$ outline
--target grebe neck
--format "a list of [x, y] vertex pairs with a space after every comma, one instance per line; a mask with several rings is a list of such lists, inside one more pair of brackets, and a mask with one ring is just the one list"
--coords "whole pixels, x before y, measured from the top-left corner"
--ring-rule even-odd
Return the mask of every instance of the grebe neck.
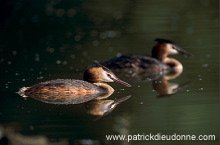
[[103, 94], [104, 93], [106, 94], [100, 97], [97, 98], [101, 99], [99, 98], [103, 99], [109, 97], [114, 91], [114, 89], [109, 85], [105, 83], [101, 83], [97, 82], [99, 83], [92, 83], [95, 85], [99, 87], [101, 87], [99, 88], [103, 90]]
[[169, 66], [175, 71], [182, 71], [183, 69], [183, 68], [182, 64], [178, 61], [176, 59], [170, 58], [166, 57], [168, 58], [163, 59], [163, 61], [162, 62]]

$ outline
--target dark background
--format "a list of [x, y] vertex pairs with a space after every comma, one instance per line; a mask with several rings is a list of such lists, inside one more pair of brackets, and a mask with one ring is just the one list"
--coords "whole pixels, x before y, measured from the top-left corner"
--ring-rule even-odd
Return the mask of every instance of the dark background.
[[[219, 119], [218, 115], [219, 91], [219, 71], [218, 66], [219, 48], [219, 0], [187, 0], [183, 1], [173, 0], [122, 0], [118, 1], [104, 0], [9, 0], [0, 2], [0, 63], [1, 71], [0, 84], [1, 88], [0, 103], [0, 123], [3, 128], [13, 128], [25, 136], [36, 135], [41, 135], [53, 142], [61, 142], [61, 144], [75, 144], [82, 139], [99, 144], [181, 144], [217, 145], [219, 137], [218, 128]], [[14, 93], [24, 86], [29, 86], [40, 82], [58, 78], [69, 78], [82, 79], [83, 72], [95, 60], [106, 60], [121, 54], [135, 53], [140, 54], [150, 54], [155, 38], [163, 38], [172, 40], [191, 53], [194, 57], [173, 56], [183, 64], [184, 70], [181, 76], [170, 82], [177, 83], [192, 81], [191, 85], [180, 92], [169, 97], [157, 98], [158, 93], [153, 90], [151, 82], [131, 83], [133, 88], [125, 88], [121, 85], [111, 84], [117, 90], [109, 99], [113, 99], [131, 94], [132, 98], [122, 103], [111, 113], [97, 121], [93, 121], [93, 116], [86, 114], [84, 104], [74, 105], [59, 105], [47, 104], [30, 98], [25, 99]], [[216, 135], [217, 141], [149, 141], [134, 141], [129, 143], [121, 141], [106, 141], [105, 134], [144, 134], [159, 133], [166, 134], [212, 134]]]

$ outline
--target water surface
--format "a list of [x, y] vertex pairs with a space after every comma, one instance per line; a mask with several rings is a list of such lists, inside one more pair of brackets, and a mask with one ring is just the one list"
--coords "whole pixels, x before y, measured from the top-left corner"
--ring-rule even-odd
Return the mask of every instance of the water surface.
[[[41, 135], [52, 142], [61, 142], [61, 144], [87, 144], [128, 144], [168, 144], [217, 145], [219, 139], [218, 124], [219, 86], [218, 37], [219, 31], [218, 0], [190, 0], [182, 1], [172, 0], [164, 1], [160, 0], [152, 1], [139, 0], [135, 1], [123, 0], [114, 2], [97, 0], [93, 1], [61, 1], [50, 1], [25, 1], [17, 2], [11, 1], [5, 2], [4, 16], [1, 20], [0, 55], [1, 76], [0, 81], [1, 88], [0, 103], [0, 124], [5, 128], [11, 128], [25, 136]], [[153, 87], [151, 81], [130, 82], [133, 88], [127, 88], [118, 84], [109, 83], [116, 91], [107, 99], [111, 100], [131, 95], [132, 97], [118, 105], [112, 112], [102, 117], [93, 116], [86, 113], [85, 104], [65, 105], [48, 104], [31, 98], [24, 99], [16, 93], [22, 86], [29, 86], [44, 81], [60, 78], [67, 78], [82, 79], [83, 73], [88, 66], [92, 66], [94, 60], [103, 61], [122, 54], [150, 54], [155, 38], [163, 38], [172, 40], [191, 53], [193, 57], [171, 56], [181, 61], [184, 67], [182, 75], [168, 82], [179, 83], [192, 82], [174, 95], [160, 96]], [[134, 141], [130, 142], [124, 141], [107, 141], [105, 136], [109, 134], [128, 134], [133, 135], [145, 133], [182, 134], [207, 135], [211, 134], [216, 135], [216, 141]]]

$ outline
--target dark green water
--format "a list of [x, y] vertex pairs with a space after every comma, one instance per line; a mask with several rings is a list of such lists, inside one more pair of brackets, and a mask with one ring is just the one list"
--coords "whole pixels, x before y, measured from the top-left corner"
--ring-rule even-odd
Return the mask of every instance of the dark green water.
[[[4, 2], [1, 9], [0, 32], [0, 60], [1, 74], [0, 83], [1, 87], [0, 104], [0, 129], [1, 133], [10, 129], [15, 129], [17, 133], [27, 137], [39, 135], [47, 138], [52, 142], [61, 142], [60, 144], [83, 144], [104, 144], [136, 145], [155, 144], [162, 145], [179, 144], [217, 145], [219, 141], [219, 52], [219, 13], [218, 0], [187, 0], [183, 1], [171, 0], [139, 0], [103, 1], [99, 0], [87, 1], [74, 0], [22, 1], [11, 1]], [[121, 54], [150, 54], [155, 38], [166, 38], [174, 41], [186, 50], [193, 54], [193, 57], [173, 56], [183, 64], [184, 70], [180, 76], [170, 81], [172, 83], [179, 83], [192, 82], [178, 93], [164, 97], [158, 97], [158, 93], [153, 89], [151, 81], [131, 82], [132, 88], [127, 88], [118, 84], [110, 84], [116, 91], [107, 100], [133, 95], [129, 99], [119, 105], [109, 114], [99, 119], [86, 113], [85, 104], [69, 105], [57, 105], [45, 103], [31, 98], [24, 99], [16, 93], [22, 86], [29, 86], [40, 82], [58, 78], [67, 78], [82, 79], [84, 70], [95, 60], [103, 61]], [[216, 141], [107, 141], [105, 136], [109, 134], [128, 134], [133, 135], [142, 134], [165, 134], [215, 135]]]

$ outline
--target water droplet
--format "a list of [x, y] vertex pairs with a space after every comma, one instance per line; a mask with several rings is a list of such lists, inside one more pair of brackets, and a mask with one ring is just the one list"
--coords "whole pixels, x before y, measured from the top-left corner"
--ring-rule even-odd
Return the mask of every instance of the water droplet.
[[77, 58], [76, 57], [73, 53], [70, 57], [73, 59]]
[[67, 65], [68, 62], [67, 61], [63, 61], [63, 65]]
[[63, 9], [57, 9], [56, 11], [56, 15], [59, 17], [61, 17], [65, 14], [65, 10]]
[[16, 76], [21, 75], [19, 73], [15, 73]]
[[146, 79], [151, 81], [151, 78], [146, 78]]
[[94, 46], [98, 46], [99, 45], [99, 41], [97, 40], [96, 40], [92, 42], [93, 47]]
[[76, 14], [76, 10], [72, 8], [67, 10], [67, 15], [68, 17], [72, 17]]
[[120, 53], [117, 53], [116, 56], [119, 57], [123, 54]]
[[208, 67], [210, 65], [206, 64], [202, 64], [202, 67]]
[[80, 41], [81, 40], [81, 36], [80, 35], [76, 35], [74, 38], [75, 41]]
[[52, 53], [56, 50], [55, 49], [50, 47], [49, 46], [46, 50], [47, 52]]
[[30, 131], [31, 130], [34, 130], [34, 126], [30, 125], [32, 126], [29, 126]]
[[61, 62], [62, 61], [58, 60], [57, 59], [56, 64], [61, 64]]
[[85, 50], [82, 54], [84, 55], [82, 56], [88, 56], [88, 52], [86, 51]]
[[38, 79], [43, 79], [45, 77], [41, 76], [39, 77], [36, 78]]
[[194, 28], [192, 27], [188, 27], [186, 30], [187, 33], [189, 34], [193, 34], [194, 32]]
[[13, 51], [12, 54], [15, 55], [18, 53], [15, 51]]

